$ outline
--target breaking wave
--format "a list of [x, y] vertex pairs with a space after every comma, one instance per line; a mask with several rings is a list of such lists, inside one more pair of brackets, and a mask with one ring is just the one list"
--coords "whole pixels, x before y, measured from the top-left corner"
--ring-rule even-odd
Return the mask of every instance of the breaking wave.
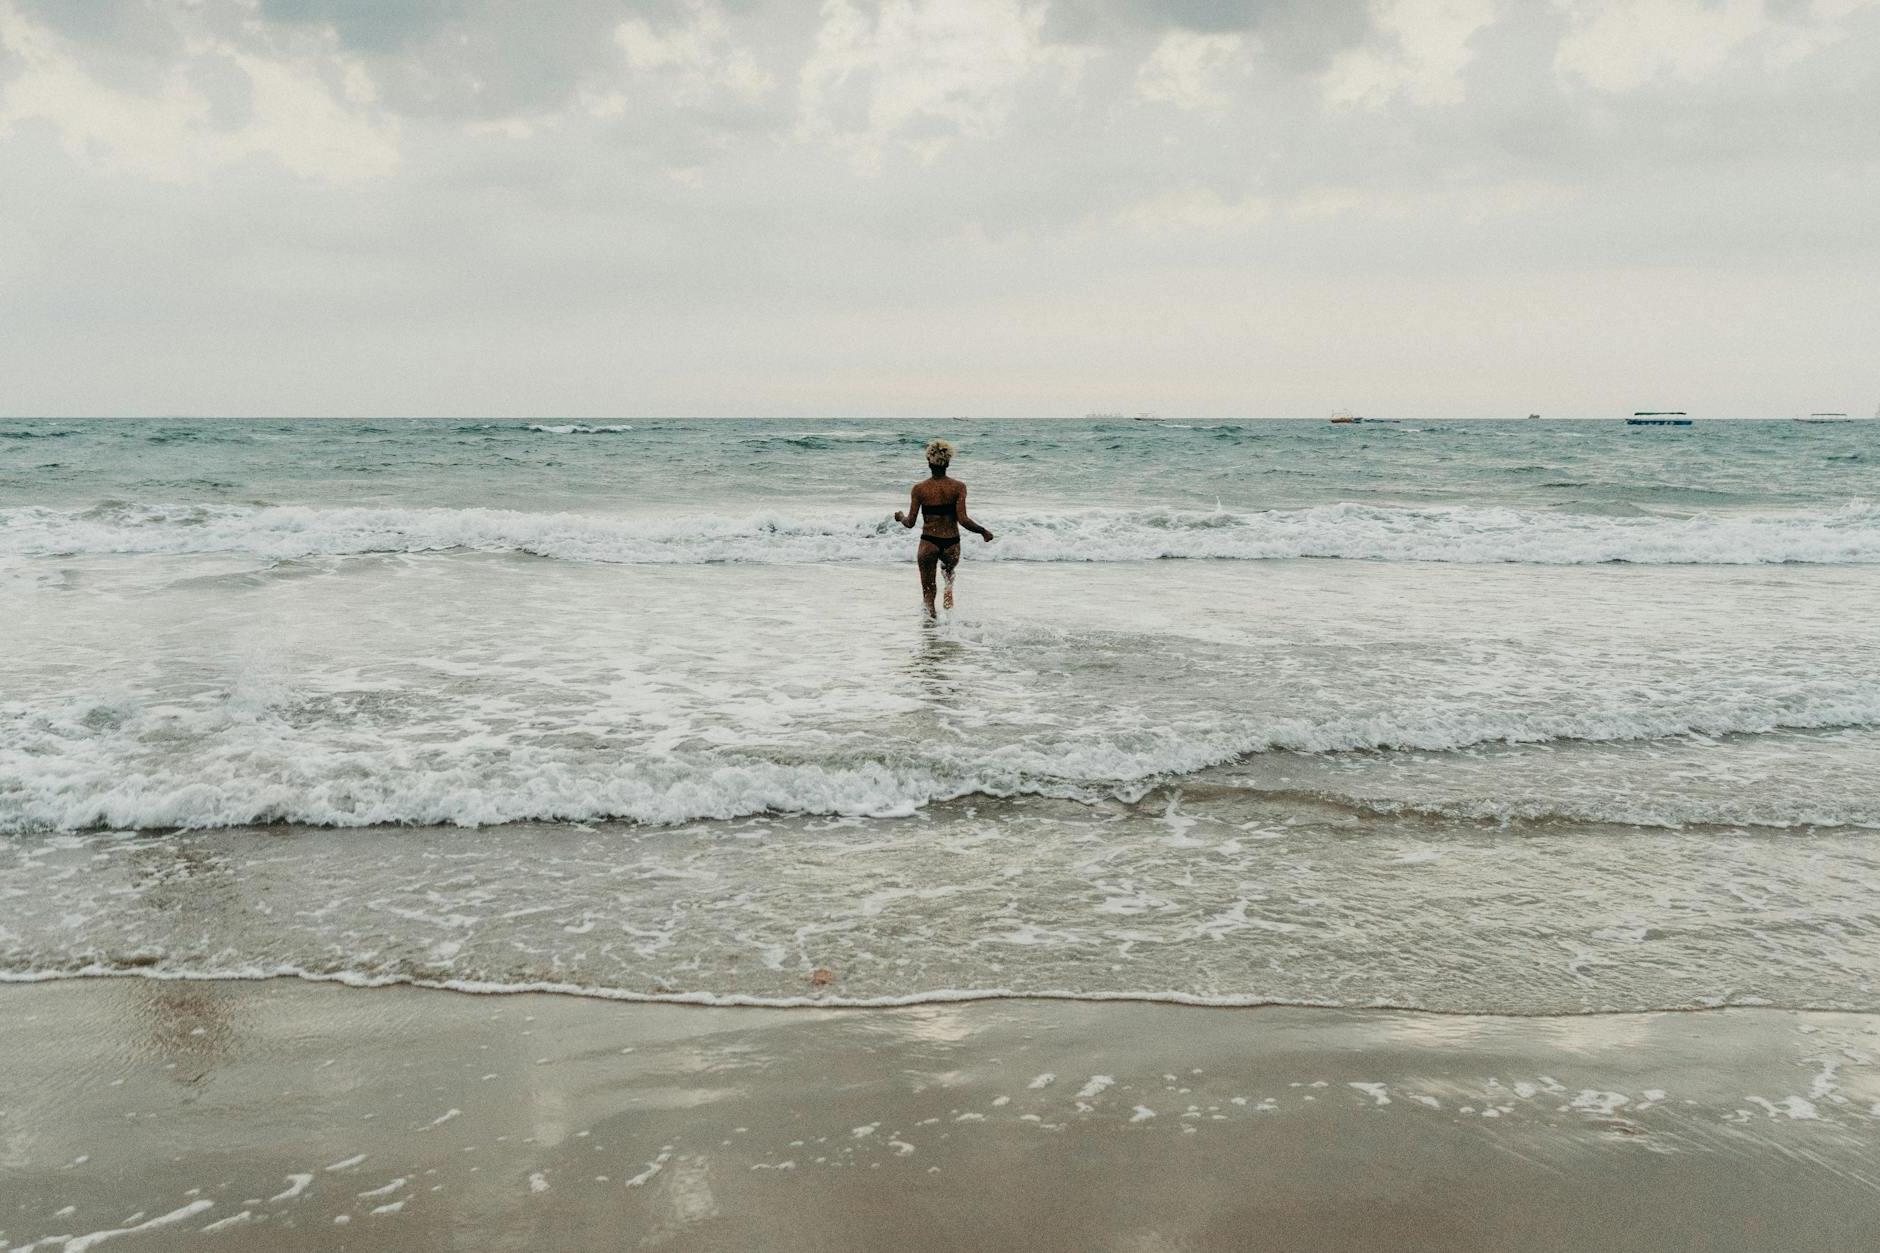
[[633, 426], [622, 424], [606, 424], [600, 425], [578, 424], [547, 424], [529, 423], [526, 429], [532, 432], [561, 435], [589, 435], [626, 433], [634, 430]]
[[[419, 825], [483, 826], [523, 821], [626, 821], [659, 825], [774, 813], [904, 818], [933, 803], [974, 796], [1136, 801], [1156, 787], [1255, 754], [1282, 751], [1313, 754], [1376, 750], [1448, 751], [1493, 744], [1542, 745], [1574, 741], [1620, 742], [1880, 726], [1880, 684], [1859, 684], [1847, 689], [1740, 692], [1727, 699], [1703, 693], [1659, 710], [1615, 707], [1546, 713], [1453, 708], [1319, 717], [1287, 716], [1235, 720], [1210, 731], [1084, 730], [1072, 738], [1033, 737], [935, 756], [916, 747], [871, 750], [833, 737], [827, 749], [779, 758], [759, 749], [659, 749], [640, 743], [581, 745], [523, 729], [452, 736], [446, 717], [388, 728], [306, 721], [305, 710], [235, 699], [199, 708], [74, 700], [51, 705], [0, 704], [0, 833], [101, 829], [211, 828], [282, 822], [326, 826]], [[1774, 826], [1822, 822], [1861, 825], [1880, 818], [1811, 799], [1784, 813], [1784, 802], [1712, 814], [1633, 805], [1608, 813], [1554, 811], [1563, 815], [1657, 825], [1746, 820]], [[1456, 815], [1510, 819], [1547, 815], [1463, 806]]]
[[[1320, 558], [1360, 560], [1568, 565], [1606, 563], [1725, 565], [1880, 563], [1880, 509], [1860, 501], [1838, 509], [1762, 515], [1612, 516], [1497, 508], [1414, 509], [1342, 504], [1260, 512], [1140, 510], [1031, 512], [990, 517], [999, 541], [989, 546], [967, 539], [976, 559], [1046, 562]], [[83, 511], [30, 506], [0, 509], [0, 556], [235, 553], [276, 560], [375, 553], [511, 552], [572, 561], [648, 564], [882, 562], [906, 560], [914, 541], [900, 526], [858, 511], [776, 512], [735, 517], [630, 517], [482, 509], [316, 508], [303, 506], [143, 505], [114, 502]]]

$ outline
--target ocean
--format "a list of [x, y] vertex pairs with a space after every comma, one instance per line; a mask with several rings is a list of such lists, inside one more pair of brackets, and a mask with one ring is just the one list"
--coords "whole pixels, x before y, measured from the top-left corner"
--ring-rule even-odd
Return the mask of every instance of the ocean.
[[[1681, 429], [1560, 421], [1398, 423], [887, 420], [382, 421], [0, 420], [0, 979], [275, 977], [736, 1004], [885, 1005], [1019, 995], [1561, 1015], [1747, 1004], [1880, 1012], [1880, 423], [1709, 422]], [[973, 516], [999, 538], [966, 540], [954, 612], [923, 622], [910, 533], [893, 524], [934, 435], [954, 441]]]

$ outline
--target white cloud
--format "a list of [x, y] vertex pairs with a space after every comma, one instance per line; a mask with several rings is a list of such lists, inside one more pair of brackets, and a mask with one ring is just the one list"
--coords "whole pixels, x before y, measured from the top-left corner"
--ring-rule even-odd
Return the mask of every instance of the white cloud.
[[[14, 411], [415, 412], [1049, 412], [1112, 402], [1063, 399], [1092, 384], [1201, 410], [1243, 411], [1249, 328], [1266, 327], [1289, 356], [1490, 407], [1553, 369], [1562, 408], [1605, 401], [1598, 379], [1636, 376], [1641, 341], [1609, 317], [1633, 297], [1676, 290], [1682, 308], [1722, 310], [1686, 341], [1652, 345], [1652, 363], [1698, 405], [1787, 404], [1798, 389], [1870, 371], [1880, 273], [1880, 129], [1880, 0], [1299, 0], [1048, 0], [895, 0], [585, 0], [556, 7], [557, 22], [510, 0], [396, 4], [338, 0], [0, 0], [0, 373]], [[1743, 336], [1723, 314], [1748, 306], [1782, 311]]]
[[[182, 181], [250, 156], [266, 155], [300, 176], [340, 182], [384, 176], [400, 164], [396, 123], [376, 115], [371, 83], [356, 65], [335, 57], [325, 64], [277, 59], [206, 37], [188, 40], [185, 60], [171, 66], [153, 93], [132, 92], [96, 81], [55, 34], [31, 22], [0, 0], [0, 44], [22, 64], [19, 73], [0, 87], [0, 135], [29, 120], [51, 123], [74, 158], [167, 181]], [[240, 125], [219, 125], [212, 103], [189, 74], [191, 67], [218, 62], [246, 79], [251, 103]]]
[[1605, 92], [1625, 92], [1662, 78], [1690, 84], [1718, 76], [1734, 57], [1748, 57], [1761, 68], [1780, 71], [1845, 38], [1844, 20], [1862, 9], [1874, 7], [1876, 0], [1816, 0], [1805, 9], [1793, 5], [1774, 10], [1762, 0], [1554, 0], [1571, 17], [1572, 29], [1559, 43], [1554, 61], [1557, 71]]
[[1333, 105], [1380, 108], [1399, 97], [1420, 105], [1460, 105], [1466, 96], [1462, 73], [1474, 56], [1469, 41], [1495, 18], [1498, 0], [1379, 0], [1374, 6], [1375, 31], [1385, 37], [1385, 47], [1371, 43], [1341, 52], [1320, 80], [1326, 100]]
[[1230, 198], [1206, 187], [1189, 187], [1163, 193], [1129, 206], [1113, 216], [1117, 224], [1153, 237], [1170, 236], [1189, 232], [1228, 233], [1243, 231], [1260, 225], [1272, 219], [1274, 208], [1272, 200], [1257, 196]]
[[638, 73], [668, 77], [675, 103], [683, 105], [706, 103], [723, 93], [745, 100], [759, 100], [775, 86], [775, 80], [746, 49], [735, 45], [725, 16], [717, 6], [696, 1], [689, 6], [689, 22], [668, 29], [656, 29], [643, 18], [635, 17], [620, 24], [614, 32], [629, 66]]
[[1521, 180], [1454, 189], [1391, 190], [1350, 187], [1316, 187], [1289, 199], [1282, 208], [1286, 218], [1296, 221], [1344, 217], [1403, 222], [1419, 219], [1478, 225], [1543, 209], [1556, 209], [1576, 199], [1574, 190], [1549, 181]]
[[1167, 33], [1139, 69], [1136, 78], [1136, 93], [1146, 101], [1170, 104], [1182, 109], [1220, 108], [1229, 103], [1231, 88], [1251, 71], [1245, 37], [1237, 32], [1207, 34], [1178, 29]]
[[989, 136], [1003, 128], [1018, 92], [1037, 74], [1055, 75], [1060, 85], [1073, 81], [1087, 54], [1041, 41], [1044, 7], [1005, 0], [885, 0], [871, 17], [851, 0], [825, 0], [815, 44], [800, 71], [801, 137], [831, 141], [847, 149], [860, 169], [876, 169], [887, 146], [898, 142], [929, 160], [959, 136]]
[[1453, 189], [1393, 189], [1346, 185], [1314, 185], [1286, 195], [1225, 196], [1210, 188], [1192, 186], [1166, 192], [1132, 204], [1113, 215], [1112, 222], [1152, 237], [1169, 237], [1187, 233], [1233, 234], [1276, 223], [1304, 223], [1336, 219], [1402, 224], [1418, 220], [1479, 225], [1573, 202], [1575, 192], [1554, 182], [1522, 180]]
[[1556, 69], [1604, 91], [1626, 91], [1664, 74], [1690, 82], [1715, 73], [1738, 47], [1767, 28], [1769, 21], [1762, 0], [1725, 0], [1722, 4], [1693, 0], [1558, 0], [1573, 19], [1573, 29], [1560, 41], [1555, 58]]

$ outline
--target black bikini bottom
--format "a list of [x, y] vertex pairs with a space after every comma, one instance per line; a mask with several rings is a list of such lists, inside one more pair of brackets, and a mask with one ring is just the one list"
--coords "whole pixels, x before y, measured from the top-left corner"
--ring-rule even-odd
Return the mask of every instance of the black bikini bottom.
[[[924, 534], [920, 537], [921, 543], [934, 545], [944, 561], [948, 549], [958, 550], [960, 543], [960, 537], [937, 537]], [[954, 554], [957, 560], [957, 550]]]

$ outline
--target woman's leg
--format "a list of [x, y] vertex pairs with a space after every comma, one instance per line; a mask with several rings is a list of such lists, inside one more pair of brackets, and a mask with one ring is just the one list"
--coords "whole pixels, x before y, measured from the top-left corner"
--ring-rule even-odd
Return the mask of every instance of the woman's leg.
[[935, 605], [936, 591], [936, 571], [940, 558], [939, 550], [930, 543], [924, 541], [919, 544], [917, 552], [917, 563], [926, 615], [929, 619], [937, 617]]
[[954, 578], [960, 555], [960, 548], [955, 546], [945, 550], [946, 555], [941, 558], [941, 565], [944, 572], [945, 585], [943, 607], [951, 610], [954, 606]]

